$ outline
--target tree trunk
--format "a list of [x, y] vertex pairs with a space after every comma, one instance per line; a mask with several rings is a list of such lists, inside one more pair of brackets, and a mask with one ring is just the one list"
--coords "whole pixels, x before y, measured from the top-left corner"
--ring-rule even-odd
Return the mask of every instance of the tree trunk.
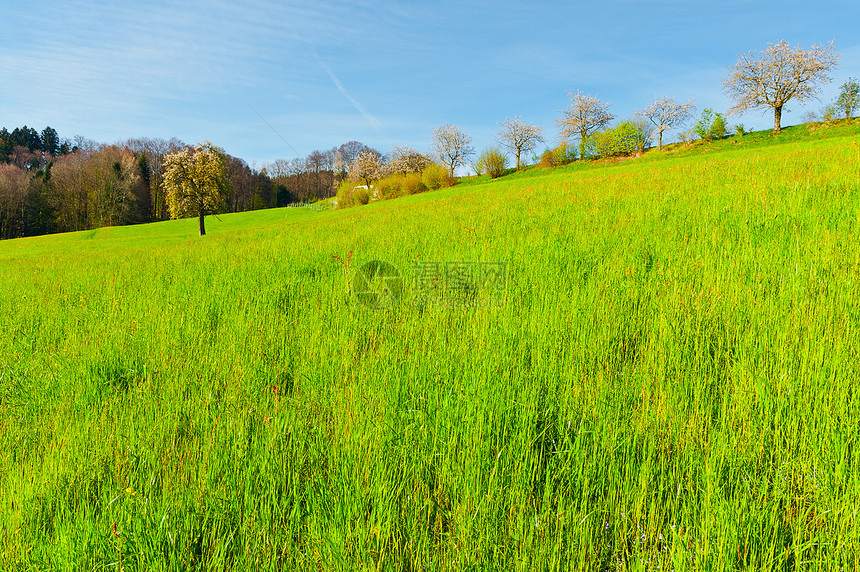
[[199, 211], [199, 236], [203, 236], [206, 234], [205, 229], [204, 219], [205, 213], [203, 208], [202, 207]]
[[782, 105], [774, 106], [774, 134], [778, 133], [781, 129], [781, 121]]
[[580, 154], [580, 159], [585, 159], [585, 149], [587, 134], [585, 130], [580, 130], [579, 135], [580, 133], [580, 144], [579, 148]]
[[520, 152], [518, 151], [516, 155], [516, 170], [519, 171], [520, 169]]
[[662, 129], [659, 129], [658, 132], [658, 150], [662, 150], [662, 136], [663, 132]]

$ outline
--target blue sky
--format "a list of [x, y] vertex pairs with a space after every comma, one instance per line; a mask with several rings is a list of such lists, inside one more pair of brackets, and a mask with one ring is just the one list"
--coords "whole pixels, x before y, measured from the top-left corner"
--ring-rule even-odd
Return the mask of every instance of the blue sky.
[[[578, 89], [610, 103], [612, 112], [623, 119], [663, 95], [725, 112], [731, 104], [721, 92], [721, 79], [739, 55], [782, 39], [805, 46], [832, 41], [842, 57], [832, 83], [823, 90], [821, 102], [790, 105], [782, 124], [794, 124], [809, 109], [817, 110], [835, 97], [839, 85], [851, 76], [860, 77], [859, 1], [685, 0], [606, 0], [599, 2], [418, 1], [414, 2], [301, 0], [244, 2], [212, 0], [130, 2], [123, 0], [98, 1], [46, 0], [30, 6], [6, 0], [0, 14], [0, 126], [55, 127], [64, 138], [79, 134], [106, 144], [132, 137], [177, 137], [189, 143], [210, 140], [256, 167], [276, 159], [289, 159], [357, 139], [384, 152], [399, 144], [430, 151], [433, 127], [453, 122], [470, 135], [477, 150], [492, 144], [500, 122], [513, 115], [542, 126], [550, 144], [559, 136], [554, 121], [568, 102], [567, 91]], [[758, 129], [772, 125], [772, 114], [754, 113], [730, 119]]]

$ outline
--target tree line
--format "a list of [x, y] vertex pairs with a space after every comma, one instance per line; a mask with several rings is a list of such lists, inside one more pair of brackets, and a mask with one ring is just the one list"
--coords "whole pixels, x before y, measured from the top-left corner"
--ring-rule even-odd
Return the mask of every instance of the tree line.
[[[355, 140], [327, 150], [316, 150], [303, 158], [274, 161], [258, 169], [208, 143], [192, 147], [176, 139], [138, 138], [105, 146], [77, 135], [69, 141], [48, 126], [40, 132], [28, 126], [0, 130], [0, 239], [154, 221], [183, 216], [199, 216], [202, 235], [204, 214], [248, 211], [337, 196], [337, 206], [349, 206], [453, 184], [455, 168], [470, 165], [478, 175], [501, 176], [507, 169], [507, 151], [515, 156], [517, 170], [522, 166], [522, 158], [545, 141], [542, 128], [515, 117], [500, 123], [496, 146], [485, 149], [472, 164], [467, 162], [476, 155], [471, 138], [456, 126], [449, 124], [433, 128], [433, 154], [424, 154], [407, 147], [394, 147], [388, 155]], [[664, 132], [678, 130], [694, 118], [694, 102], [681, 103], [664, 96], [617, 124], [608, 104], [578, 90], [569, 92], [570, 104], [556, 121], [562, 144], [540, 156], [541, 165], [553, 166], [581, 158], [598, 158], [643, 152], [656, 134], [658, 148], [662, 148]], [[735, 102], [728, 114], [760, 109], [774, 112], [774, 133], [780, 132], [782, 111], [789, 101], [805, 102], [814, 99], [838, 62], [832, 46], [792, 47], [782, 40], [757, 53], [742, 55], [723, 80], [723, 89]], [[724, 116], [707, 108], [692, 130], [683, 133], [681, 139], [724, 137], [729, 128]], [[860, 85], [852, 78], [842, 86], [836, 102], [825, 113], [826, 118], [840, 112], [849, 120], [860, 105]], [[204, 159], [213, 156], [199, 178], [189, 175]], [[745, 129], [739, 124], [736, 129], [741, 136]]]
[[[0, 128], [0, 239], [93, 229], [100, 227], [152, 222], [171, 218], [166, 166], [172, 156], [195, 148], [177, 139], [134, 138], [112, 144], [101, 144], [81, 136], [63, 140], [54, 128], [47, 127], [41, 131], [25, 126], [12, 129]], [[276, 161], [259, 168], [252, 168], [242, 159], [225, 154], [223, 169], [227, 181], [218, 212], [238, 212], [283, 206], [299, 201], [305, 202], [334, 196], [341, 181], [348, 177], [349, 167], [357, 156], [370, 148], [359, 142], [352, 141], [327, 151], [314, 151], [304, 158]]]
[[[54, 129], [47, 127], [39, 134], [33, 128], [23, 127], [10, 131], [4, 127], [0, 132], [0, 235], [2, 239], [163, 220], [169, 217], [163, 180], [165, 159], [170, 154], [186, 147], [182, 141], [144, 138], [108, 145], [77, 137], [73, 141], [61, 140]], [[228, 208], [237, 211], [266, 206], [276, 206], [276, 189], [268, 178], [252, 171], [243, 160], [231, 156], [227, 166], [229, 175], [234, 182]]]
[[5, 126], [0, 131], [0, 163], [9, 163], [17, 165], [22, 168], [35, 169], [44, 167], [49, 159], [70, 153], [78, 149], [69, 140], [61, 140], [56, 130], [48, 126], [40, 132], [33, 128], [26, 125], [20, 128], [15, 128], [10, 132]]

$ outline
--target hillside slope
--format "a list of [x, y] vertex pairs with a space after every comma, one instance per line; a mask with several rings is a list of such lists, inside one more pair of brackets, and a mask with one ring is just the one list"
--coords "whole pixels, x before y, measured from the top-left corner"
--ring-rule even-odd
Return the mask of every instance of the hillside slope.
[[[199, 239], [193, 220], [0, 242], [0, 332], [0, 568], [7, 570], [198, 570], [233, 569], [286, 570], [603, 570], [852, 569], [860, 566], [858, 408], [860, 325], [860, 142], [857, 127], [848, 126], [776, 139], [729, 141], [626, 161], [523, 173], [341, 211], [271, 210], [207, 220], [208, 236]], [[399, 270], [403, 280], [361, 278], [363, 264], [378, 259]]]

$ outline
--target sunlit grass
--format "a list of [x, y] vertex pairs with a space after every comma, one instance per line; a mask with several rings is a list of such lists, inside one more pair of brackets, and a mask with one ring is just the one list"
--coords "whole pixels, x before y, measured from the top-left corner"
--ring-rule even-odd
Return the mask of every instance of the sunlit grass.
[[[860, 456], [857, 451], [860, 244], [860, 152], [855, 128], [746, 146], [724, 141], [705, 149], [650, 154], [633, 161], [528, 172], [342, 211], [272, 210], [207, 220], [207, 237], [196, 237], [196, 219], [0, 242], [4, 286], [0, 302], [0, 570], [328, 570], [595, 570], [856, 569], [860, 564]], [[503, 305], [474, 308], [414, 305], [414, 261], [506, 261], [509, 274]], [[350, 296], [343, 261], [353, 251], [354, 265], [379, 258], [400, 267], [409, 286], [400, 305], [388, 311], [370, 311]]]

